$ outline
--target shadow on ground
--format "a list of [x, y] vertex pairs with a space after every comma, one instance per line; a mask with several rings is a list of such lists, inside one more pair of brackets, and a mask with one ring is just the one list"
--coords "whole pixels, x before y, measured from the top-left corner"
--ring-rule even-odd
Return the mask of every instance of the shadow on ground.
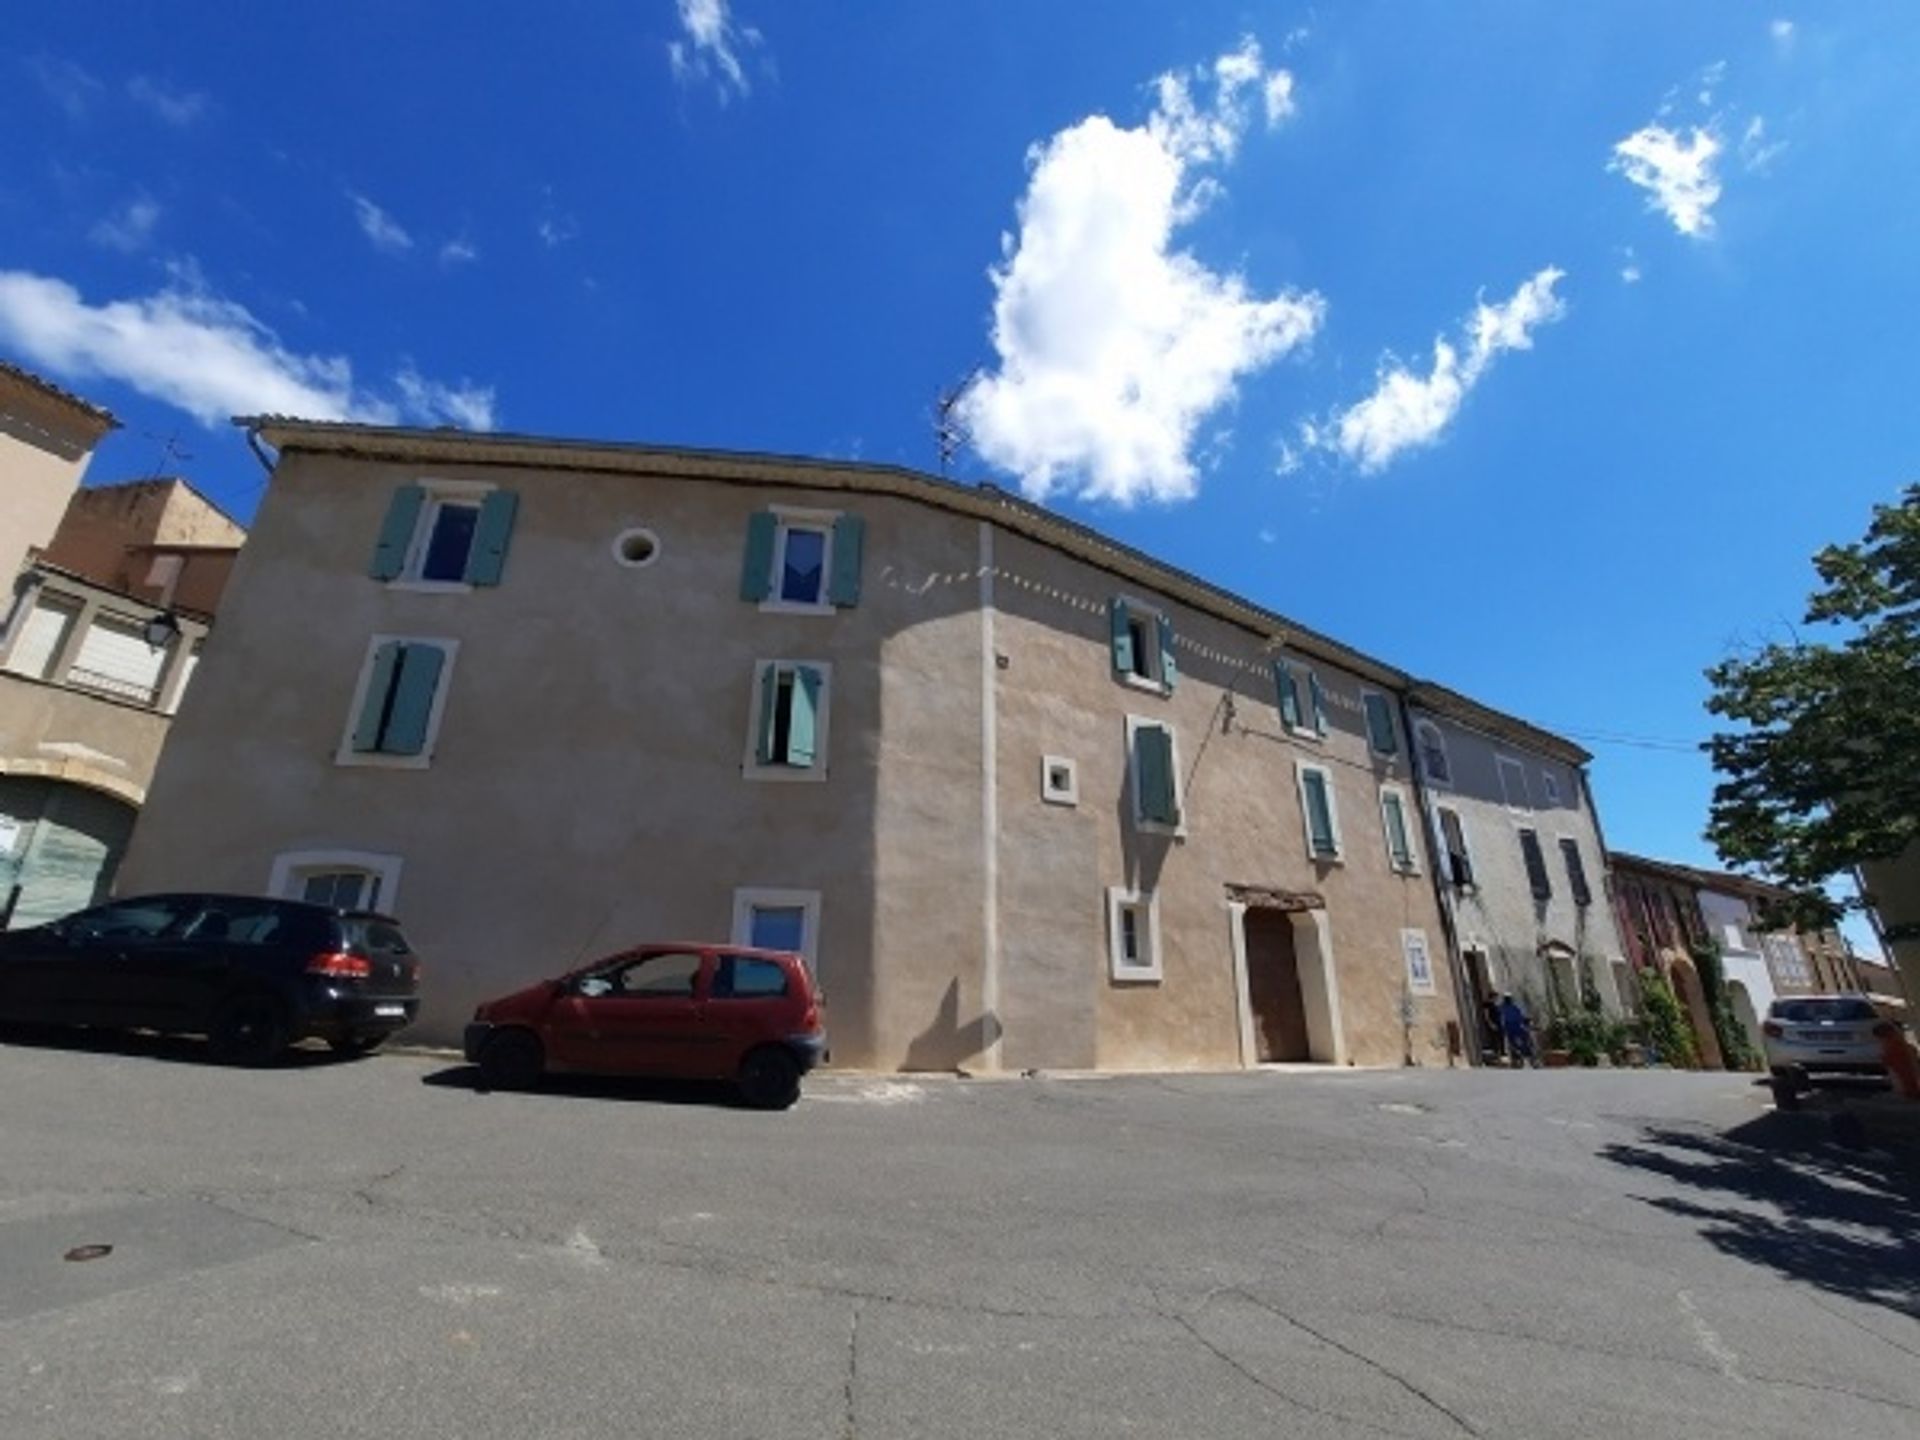
[[1641, 1196], [1645, 1204], [1699, 1222], [1702, 1236], [1725, 1253], [1827, 1291], [1920, 1319], [1920, 1107], [1879, 1097], [1861, 1104], [1848, 1097], [1822, 1096], [1803, 1111], [1768, 1113], [1723, 1133], [1648, 1126], [1637, 1143], [1610, 1144], [1600, 1153], [1616, 1164], [1662, 1176], [1694, 1194]]
[[[9, 1024], [0, 1028], [0, 1044], [22, 1049], [36, 1049], [112, 1055], [213, 1068], [232, 1068], [214, 1057], [204, 1039], [145, 1031], [125, 1031], [88, 1027], [31, 1026]], [[305, 1069], [352, 1063], [368, 1057], [338, 1054], [314, 1040], [286, 1050], [264, 1069]]]
[[[544, 1076], [531, 1088], [531, 1093], [592, 1100], [708, 1107], [723, 1109], [745, 1110], [731, 1084], [714, 1082], [556, 1074]], [[430, 1087], [465, 1090], [478, 1094], [492, 1093], [477, 1066], [463, 1064], [431, 1072], [422, 1077], [422, 1083]]]

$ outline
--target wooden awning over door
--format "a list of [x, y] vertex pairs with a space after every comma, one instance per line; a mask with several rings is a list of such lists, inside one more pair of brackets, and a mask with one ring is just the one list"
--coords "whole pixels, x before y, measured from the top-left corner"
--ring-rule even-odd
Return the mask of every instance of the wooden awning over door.
[[1235, 884], [1230, 883], [1225, 887], [1229, 900], [1246, 905], [1249, 909], [1266, 909], [1291, 913], [1325, 909], [1325, 899], [1320, 893], [1311, 891], [1291, 891], [1267, 886]]

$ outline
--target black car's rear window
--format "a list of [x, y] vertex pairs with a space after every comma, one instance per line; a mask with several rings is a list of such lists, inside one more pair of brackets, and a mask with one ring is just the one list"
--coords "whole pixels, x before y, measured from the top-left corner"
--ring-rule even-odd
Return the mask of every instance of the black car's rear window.
[[1877, 1013], [1869, 1002], [1859, 999], [1827, 999], [1807, 998], [1776, 1001], [1772, 1009], [1772, 1018], [1793, 1023], [1818, 1023], [1824, 1021], [1848, 1022], [1869, 1021], [1877, 1018]]
[[352, 917], [342, 919], [341, 924], [349, 946], [369, 955], [396, 956], [407, 956], [413, 953], [402, 931], [396, 925], [383, 921]]

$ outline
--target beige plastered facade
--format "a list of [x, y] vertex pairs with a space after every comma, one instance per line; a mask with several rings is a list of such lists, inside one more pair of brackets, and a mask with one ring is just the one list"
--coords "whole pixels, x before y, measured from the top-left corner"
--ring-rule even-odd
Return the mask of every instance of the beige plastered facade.
[[48, 544], [77, 491], [95, 445], [116, 423], [110, 415], [14, 367], [0, 364], [0, 574], [10, 578], [20, 571], [30, 551]]
[[[1388, 864], [1379, 799], [1382, 780], [1412, 789], [1405, 743], [1391, 760], [1369, 752], [1358, 691], [1388, 684], [1393, 672], [1028, 505], [883, 467], [272, 422], [264, 430], [282, 454], [121, 870], [120, 891], [193, 888], [263, 892], [297, 857], [360, 857], [389, 876], [381, 904], [401, 916], [425, 961], [421, 1040], [453, 1041], [476, 1001], [646, 939], [729, 937], [739, 891], [763, 889], [818, 895], [817, 958], [836, 1064], [892, 1069], [1191, 1068], [1252, 1063], [1240, 906], [1290, 895], [1303, 990], [1313, 969], [1315, 1057], [1341, 1064], [1446, 1064], [1454, 985], [1423, 842], [1411, 875]], [[431, 479], [511, 487], [520, 503], [500, 585], [436, 594], [368, 578], [368, 562], [395, 487]], [[777, 613], [738, 597], [748, 517], [774, 505], [859, 514], [867, 527], [860, 602], [828, 614]], [[375, 635], [458, 642], [428, 765], [403, 769], [337, 763], [356, 685]], [[771, 660], [810, 662], [829, 673], [826, 778], [783, 782], [750, 778], [746, 761], [756, 665]], [[1174, 728], [1185, 834], [1150, 834], [1135, 824], [1126, 738], [1130, 715]], [[1118, 595], [1168, 615], [1177, 638], [1178, 679], [1170, 692], [1123, 683], [1112, 668], [1108, 605]], [[1162, 977], [1151, 984], [1111, 976], [1108, 894], [1114, 886], [1156, 897]], [[1282, 652], [1314, 666], [1329, 697], [1325, 738], [1286, 734], [1276, 708], [1270, 664]], [[1308, 860], [1296, 767], [1303, 760], [1329, 772], [1344, 848], [1337, 864]], [[1432, 995], [1410, 994], [1402, 935], [1421, 933], [1437, 980]], [[637, 526], [658, 537], [657, 556], [638, 569], [616, 562], [615, 537]], [[1043, 759], [1068, 759], [1076, 770], [1076, 804], [1042, 798]]]

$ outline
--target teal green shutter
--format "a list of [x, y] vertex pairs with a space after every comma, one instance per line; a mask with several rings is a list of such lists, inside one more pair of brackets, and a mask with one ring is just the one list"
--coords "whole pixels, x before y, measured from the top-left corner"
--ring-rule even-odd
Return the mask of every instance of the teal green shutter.
[[743, 600], [757, 603], [766, 600], [772, 592], [772, 562], [777, 533], [777, 519], [771, 512], [761, 511], [752, 515], [749, 520], [742, 566], [740, 593]]
[[1174, 687], [1177, 676], [1174, 642], [1174, 634], [1170, 619], [1162, 614], [1157, 621], [1159, 652], [1162, 684], [1170, 692]]
[[1298, 729], [1301, 723], [1300, 704], [1297, 686], [1291, 665], [1287, 661], [1279, 660], [1274, 663], [1274, 675], [1278, 704], [1283, 722], [1289, 729]]
[[1140, 816], [1144, 820], [1170, 825], [1178, 825], [1180, 817], [1176, 798], [1171, 733], [1163, 727], [1143, 724], [1135, 730], [1136, 770], [1140, 792], [1138, 798]]
[[801, 665], [795, 669], [791, 695], [787, 763], [797, 768], [810, 768], [815, 764], [817, 753], [817, 721], [823, 678], [820, 671]]
[[1110, 602], [1110, 619], [1113, 668], [1118, 675], [1125, 676], [1133, 673], [1134, 663], [1129, 611], [1125, 603], [1116, 599]]
[[400, 661], [402, 646], [393, 641], [380, 646], [371, 664], [361, 710], [351, 739], [351, 748], [357, 753], [372, 753], [380, 750], [385, 718], [396, 669]]
[[444, 666], [445, 652], [435, 645], [410, 644], [402, 647], [398, 678], [394, 685], [393, 702], [380, 748], [387, 753], [412, 756], [421, 754], [425, 750], [432, 708]]
[[1325, 695], [1315, 672], [1309, 669], [1308, 677], [1314, 733], [1325, 736], [1328, 726], [1325, 705]]
[[1403, 806], [1398, 792], [1383, 792], [1383, 807], [1386, 820], [1387, 838], [1391, 862], [1398, 868], [1409, 868], [1413, 862]]
[[393, 494], [379, 537], [370, 568], [371, 578], [389, 582], [402, 574], [425, 498], [425, 488], [415, 484], [399, 486]]
[[773, 746], [776, 731], [775, 712], [778, 695], [780, 668], [776, 665], [767, 665], [759, 671], [760, 690], [758, 711], [759, 721], [755, 750], [756, 759], [759, 764], [766, 765], [774, 762]]
[[1364, 698], [1372, 748], [1383, 756], [1397, 754], [1397, 734], [1386, 697], [1369, 691]]
[[834, 606], [849, 607], [857, 605], [860, 598], [864, 529], [864, 520], [859, 516], [845, 513], [834, 521], [832, 566], [827, 598]]
[[488, 493], [481, 506], [464, 574], [465, 582], [478, 586], [496, 586], [500, 582], [517, 511], [517, 493], [510, 490], [495, 490]]
[[1337, 855], [1325, 778], [1319, 771], [1303, 771], [1302, 786], [1306, 800], [1307, 819], [1312, 850], [1316, 856], [1332, 856]]

